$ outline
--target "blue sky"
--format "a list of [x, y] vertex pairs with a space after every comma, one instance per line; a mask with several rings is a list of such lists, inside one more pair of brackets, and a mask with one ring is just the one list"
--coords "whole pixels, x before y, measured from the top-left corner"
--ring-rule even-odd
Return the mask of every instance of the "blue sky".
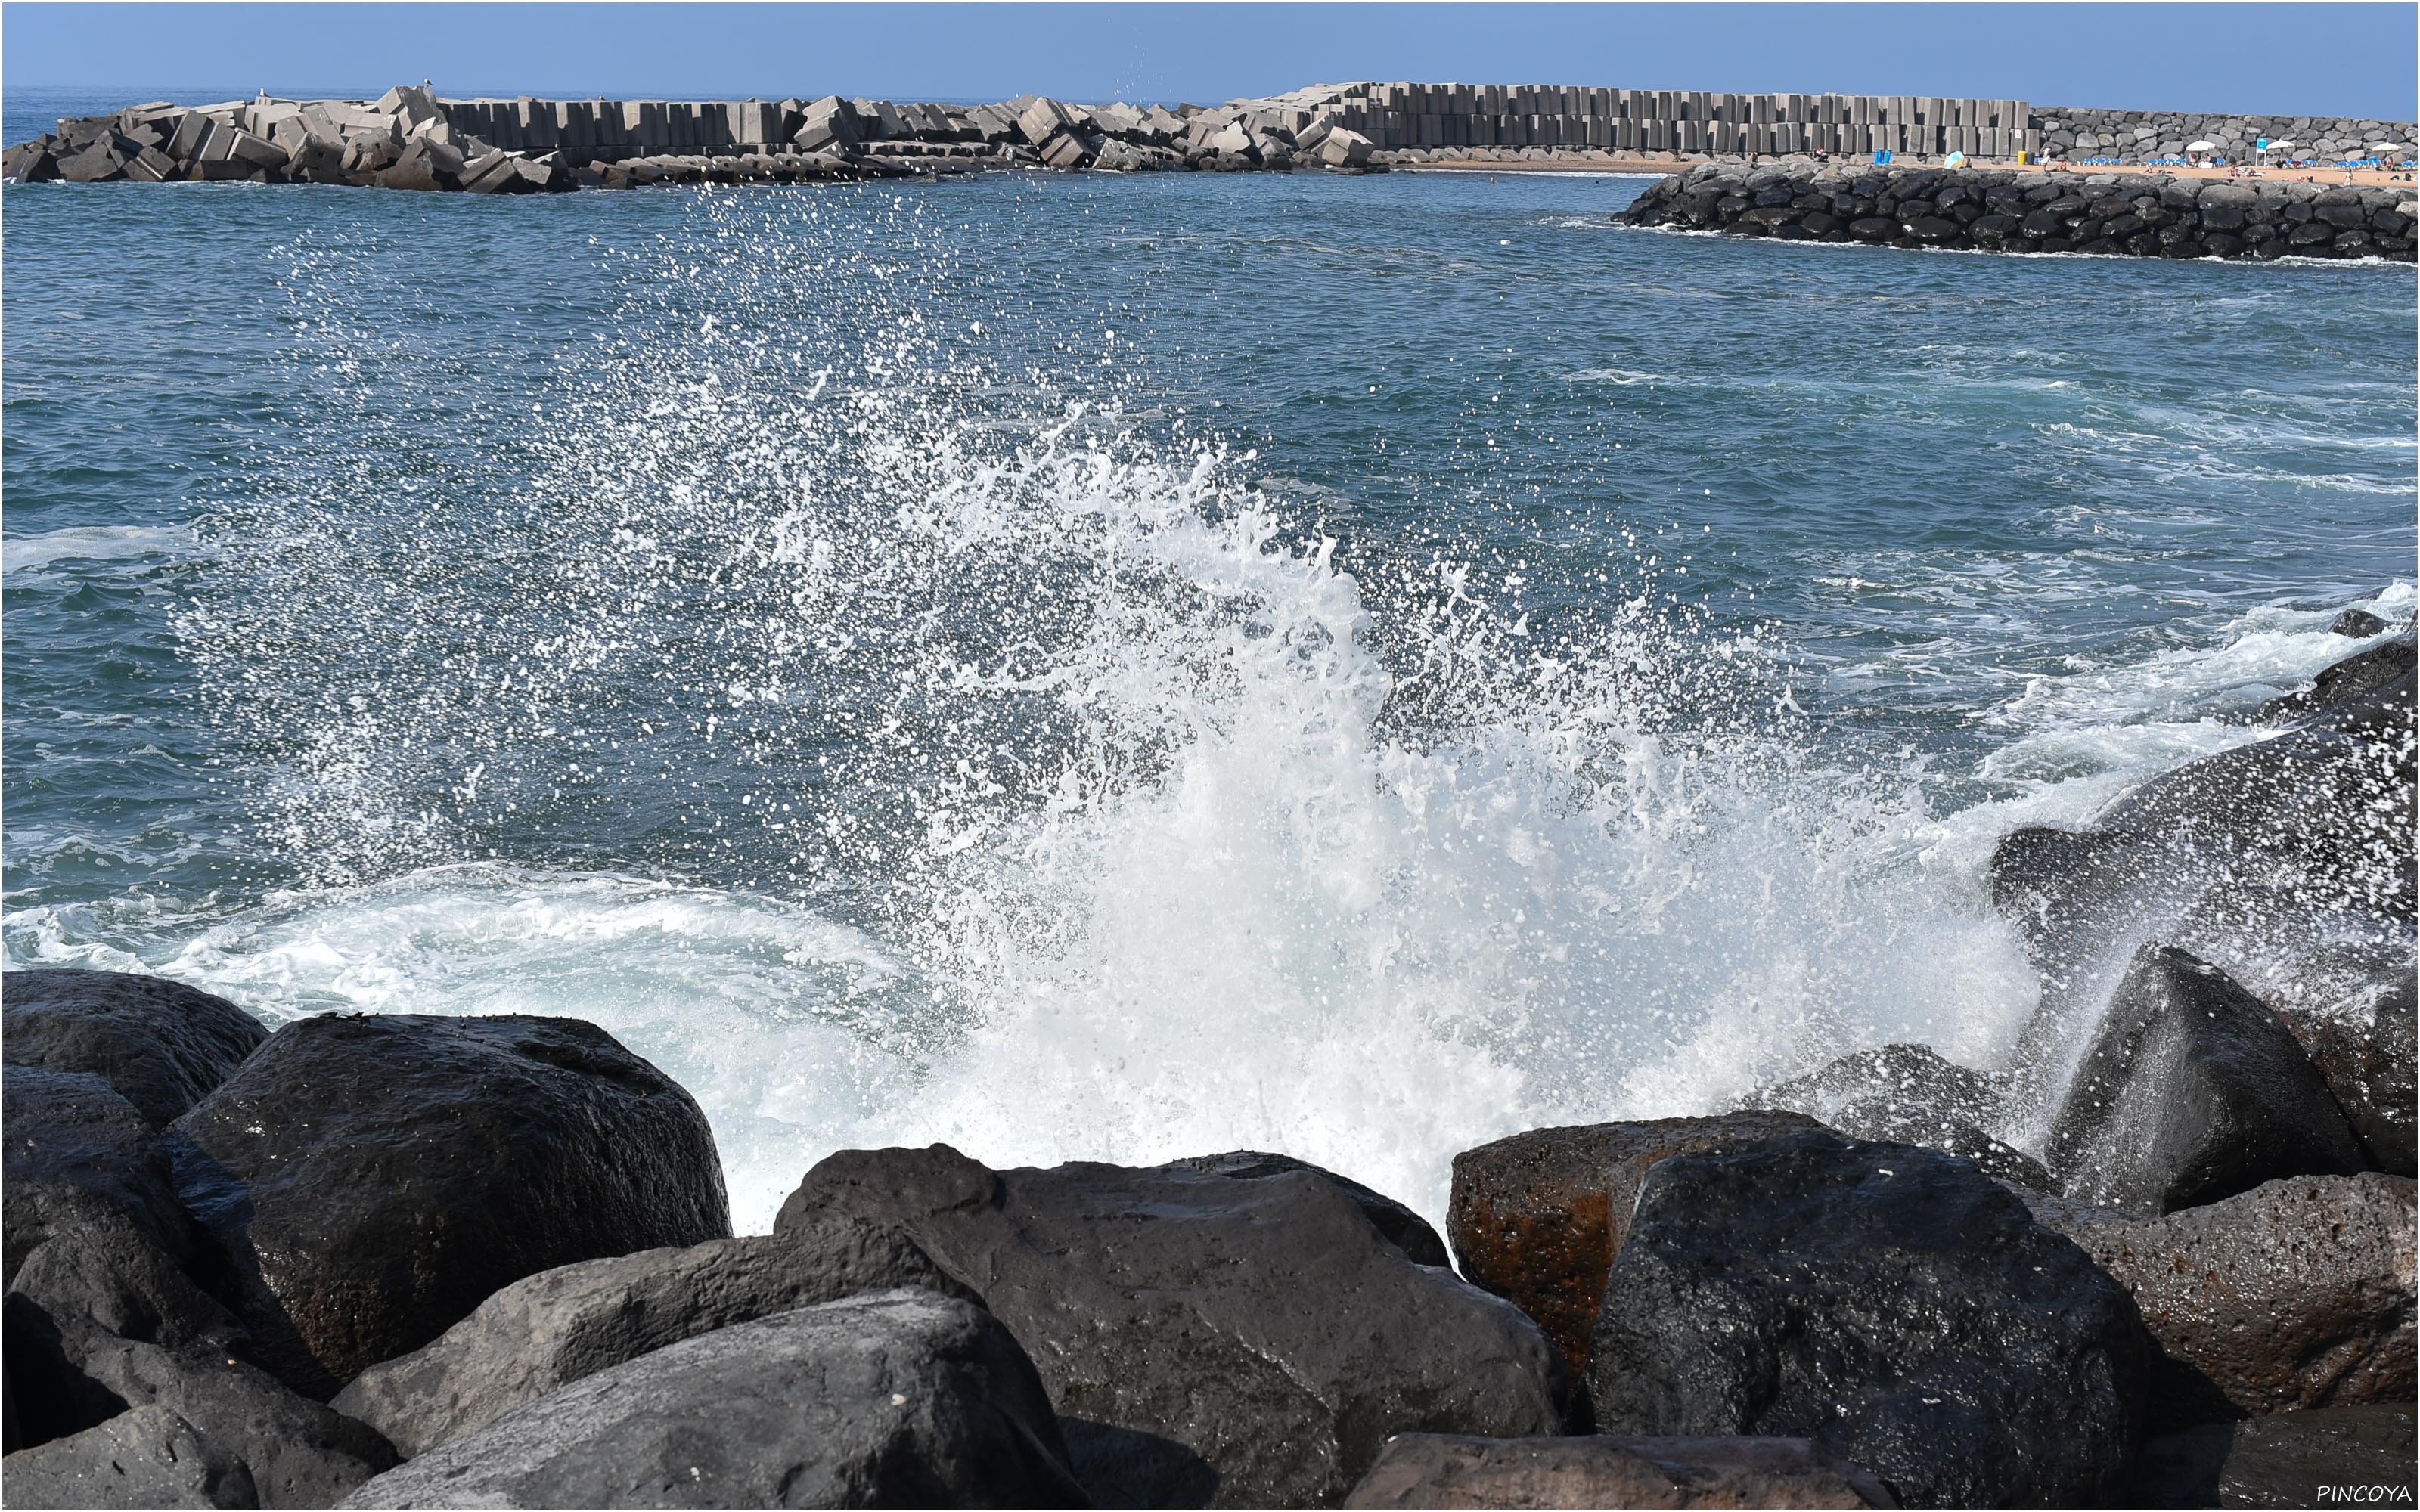
[[2407, 4], [994, 5], [460, 4], [0, 5], [0, 88], [208, 85], [281, 93], [369, 90], [427, 76], [449, 93], [774, 98], [831, 92], [972, 101], [1032, 90], [1073, 98], [1209, 101], [1355, 77], [1768, 91], [1908, 93], [2025, 99], [2040, 103], [2413, 118], [2420, 8]]

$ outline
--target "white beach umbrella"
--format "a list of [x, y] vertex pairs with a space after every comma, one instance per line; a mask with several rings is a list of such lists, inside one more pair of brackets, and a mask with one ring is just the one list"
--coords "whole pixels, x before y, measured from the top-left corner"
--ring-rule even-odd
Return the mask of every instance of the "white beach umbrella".
[[2290, 139], [2271, 141], [2268, 150], [2276, 151], [2289, 150], [2297, 145]]
[[2216, 149], [2216, 144], [2208, 140], [2196, 140], [2187, 146], [2185, 150], [2189, 152], [2200, 152], [2212, 151]]
[[2373, 151], [2384, 153], [2403, 150], [2402, 144], [2392, 142], [2381, 142], [2373, 145]]

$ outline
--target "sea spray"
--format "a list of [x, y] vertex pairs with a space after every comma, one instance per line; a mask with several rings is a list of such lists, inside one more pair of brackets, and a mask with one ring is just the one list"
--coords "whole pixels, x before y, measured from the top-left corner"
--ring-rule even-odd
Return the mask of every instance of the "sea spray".
[[[805, 1164], [838, 1146], [953, 1138], [985, 1160], [1148, 1159], [1254, 1144], [1328, 1163], [1437, 1212], [1455, 1150], [1530, 1124], [1723, 1109], [1753, 1084], [1863, 1045], [1916, 1038], [1972, 1066], [1998, 1065], [2036, 996], [2013, 932], [1984, 906], [1979, 862], [2014, 816], [2075, 822], [2133, 776], [2238, 733], [2195, 706], [2192, 666], [2166, 690], [2128, 690], [2123, 670], [2193, 636], [2071, 656], [2063, 671], [2109, 687], [2106, 710], [2027, 704], [1981, 629], [1822, 662], [1756, 615], [1709, 613], [1683, 508], [1593, 501], [1524, 446], [1497, 378], [1447, 427], [1471, 456], [1472, 492], [1373, 526], [1352, 498], [1290, 478], [1224, 418], [1219, 385], [1342, 386], [1328, 366], [1258, 370], [1135, 336], [1159, 289], [1103, 260], [1043, 280], [977, 256], [941, 197], [870, 189], [820, 196], [701, 195], [658, 237], [561, 246], [542, 284], [505, 292], [568, 331], [458, 389], [447, 322], [423, 319], [411, 240], [306, 227], [277, 251], [287, 342], [260, 380], [295, 422], [235, 438], [211, 471], [176, 623], [258, 885], [216, 897], [116, 896], [12, 913], [8, 958], [157, 969], [228, 992], [269, 1016], [330, 1010], [566, 1012], [595, 1019], [693, 1088], [717, 1122], [742, 1225], [760, 1227]], [[2001, 581], [2018, 560], [2032, 592], [2088, 597], [2108, 572], [2037, 554], [1943, 568], [1869, 550], [1837, 594], [1848, 615], [2030, 633]], [[2014, 756], [1981, 774], [1826, 700], [1864, 677], [1967, 707]], [[1720, 377], [1717, 408], [1918, 402], [1907, 373], [1860, 371], [1756, 390], [1641, 337], [1637, 370]], [[2287, 683], [2326, 661], [2325, 610], [2290, 607], [2257, 675]], [[1040, 194], [1002, 210], [1014, 237], [1055, 224]], [[1980, 336], [1966, 363], [1998, 373], [2006, 355]], [[1431, 366], [1437, 394], [1479, 374]]]

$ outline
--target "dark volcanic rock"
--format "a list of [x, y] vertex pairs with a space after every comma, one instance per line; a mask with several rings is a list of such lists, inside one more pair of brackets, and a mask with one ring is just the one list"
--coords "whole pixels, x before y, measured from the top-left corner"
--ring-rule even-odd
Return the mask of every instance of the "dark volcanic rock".
[[783, 1206], [775, 1232], [788, 1234], [819, 1214], [854, 1214], [902, 1227], [945, 1269], [979, 1286], [991, 1308], [1032, 1354], [1065, 1425], [1077, 1474], [1098, 1501], [1120, 1505], [1333, 1505], [1366, 1471], [1389, 1434], [1419, 1429], [1515, 1436], [1557, 1431], [1564, 1408], [1561, 1374], [1552, 1348], [1521, 1313], [1439, 1269], [1418, 1264], [1378, 1228], [1350, 1193], [1315, 1169], [1241, 1180], [1171, 1166], [1140, 1169], [1088, 1164], [996, 1172], [942, 1145], [928, 1149], [843, 1151], [817, 1165]]
[[2338, 615], [2329, 627], [2333, 633], [2354, 639], [2367, 639], [2383, 633], [2390, 627], [2386, 621], [2368, 611], [2357, 609], [2348, 609]]
[[1170, 1168], [1247, 1180], [1308, 1171], [1336, 1185], [1354, 1200], [1375, 1227], [1418, 1264], [1450, 1268], [1452, 1262], [1443, 1240], [1417, 1212], [1398, 1201], [1337, 1174], [1289, 1156], [1260, 1151], [1232, 1151], [1216, 1155], [1186, 1158], [1168, 1163]]
[[1513, 1303], [1538, 1323], [1562, 1353], [1575, 1378], [1584, 1369], [1607, 1273], [1621, 1245], [1640, 1182], [1654, 1164], [1680, 1153], [1739, 1147], [1772, 1135], [1819, 1128], [1814, 1119], [1789, 1111], [1754, 1111], [1715, 1118], [1665, 1119], [1528, 1131], [1455, 1156], [1447, 1225], [1466, 1275], [1481, 1287]]
[[[2383, 689], [2412, 673], [2415, 662], [2414, 636], [2407, 634], [2365, 650], [2334, 664], [2318, 673], [2312, 688], [2270, 702], [2255, 717], [2265, 722], [2283, 721], [2335, 707]], [[2339, 618], [2335, 628], [2345, 634], [2374, 634], [2385, 628], [2384, 623], [2355, 609]], [[2357, 614], [2377, 628], [2366, 631], [2341, 628]]]
[[2169, 1376], [2154, 1398], [2155, 1413], [2174, 1422], [2413, 1398], [2414, 1390], [2414, 1187], [2410, 1179], [2368, 1172], [2353, 1177], [2302, 1177], [2273, 1181], [2224, 1200], [2149, 1220], [2133, 1220], [2055, 1199], [2028, 1198], [2037, 1220], [2066, 1235], [2129, 1290], [2167, 1361]]
[[[20, 1296], [11, 1295], [8, 1314], [12, 1387], [31, 1377], [45, 1394], [46, 1405], [76, 1419], [61, 1427], [72, 1432], [103, 1423], [128, 1408], [170, 1410], [244, 1471], [262, 1505], [272, 1508], [327, 1506], [373, 1475], [397, 1464], [397, 1454], [377, 1431], [290, 1391], [269, 1375], [219, 1350], [173, 1350], [116, 1337], [82, 1319], [54, 1320]], [[26, 1370], [28, 1353], [43, 1356], [39, 1370]]]
[[2320, 1073], [2368, 1157], [2380, 1169], [2409, 1177], [2420, 1173], [2420, 1131], [2415, 1125], [2415, 1083], [2420, 1083], [2420, 1025], [2415, 1016], [2415, 981], [2408, 959], [2386, 959], [2369, 991], [2349, 993], [2333, 1012], [2281, 1009], [2280, 1015]]
[[2005, 1080], [1952, 1064], [1925, 1045], [1895, 1044], [1845, 1056], [1817, 1071], [1764, 1089], [1754, 1099], [1758, 1106], [1795, 1110], [1854, 1138], [1918, 1145], [1972, 1160], [1983, 1172], [2043, 1190], [2051, 1185], [2049, 1175], [2037, 1161], [1988, 1133], [2007, 1091]]
[[7, 1064], [99, 1075], [156, 1126], [164, 1126], [220, 1084], [267, 1038], [267, 1030], [231, 1002], [164, 979], [101, 971], [39, 969], [0, 974], [0, 1028]]
[[55, 1317], [85, 1317], [124, 1336], [172, 1344], [233, 1337], [234, 1319], [189, 1276], [184, 1267], [195, 1257], [195, 1233], [175, 1190], [167, 1150], [143, 1114], [97, 1075], [11, 1065], [0, 1072], [5, 1093], [5, 1277], [10, 1290], [25, 1294]]
[[984, 1309], [927, 1290], [868, 1294], [721, 1328], [607, 1368], [549, 1394], [371, 1482], [343, 1504], [361, 1507], [908, 1506], [1059, 1506], [1086, 1504], [1070, 1475], [1047, 1395], [1016, 1341]]
[[1595, 1437], [1495, 1439], [1406, 1433], [1389, 1441], [1374, 1467], [1342, 1504], [1351, 1508], [1599, 1508], [1603, 1507], [1807, 1508], [1893, 1507], [1899, 1504], [1873, 1476], [1808, 1440], [1768, 1438], [1640, 1438]]
[[706, 1119], [687, 1092], [596, 1026], [569, 1019], [330, 1015], [289, 1024], [174, 1126], [179, 1189], [214, 1241], [258, 1360], [303, 1393], [324, 1397], [368, 1365], [427, 1344], [499, 1288], [537, 1272], [588, 1258], [729, 1236], [721, 1167]]
[[370, 1366], [335, 1396], [333, 1406], [379, 1428], [406, 1455], [417, 1457], [562, 1385], [673, 1343], [733, 1324], [864, 1292], [920, 1287], [975, 1302], [975, 1293], [943, 1273], [905, 1235], [855, 1218], [814, 1222], [788, 1235], [716, 1240], [684, 1249], [661, 1249], [578, 1263], [529, 1276], [495, 1293], [434, 1342], [409, 1355]]
[[2149, 944], [2137, 953], [2051, 1124], [2047, 1163], [2068, 1195], [2134, 1210], [2163, 1213], [2231, 1196], [2275, 1178], [2309, 1174], [2350, 1174], [2364, 1167], [2361, 1150], [2320, 1075], [2273, 1012], [2216, 968], [2179, 949]]
[[2138, 1447], [2151, 1349], [2133, 1303], [2077, 1246], [2036, 1224], [2014, 1196], [1962, 1160], [1910, 1146], [1856, 1142], [1822, 1130], [1662, 1162], [1646, 1178], [1592, 1339], [1588, 1382], [1601, 1430], [1629, 1434], [1807, 1436], [1873, 1472], [1912, 1505], [2105, 1505]]
[[0, 1463], [9, 1506], [38, 1508], [145, 1508], [251, 1507], [260, 1505], [244, 1470], [222, 1446], [211, 1443], [170, 1410], [154, 1407], [126, 1412], [82, 1433], [7, 1456]]
[[2135, 1473], [2131, 1504], [2145, 1507], [2311, 1507], [2344, 1503], [2373, 1505], [2413, 1505], [2415, 1443], [2413, 1406], [2407, 1402], [2280, 1413], [2241, 1423], [2208, 1425], [2147, 1443]]

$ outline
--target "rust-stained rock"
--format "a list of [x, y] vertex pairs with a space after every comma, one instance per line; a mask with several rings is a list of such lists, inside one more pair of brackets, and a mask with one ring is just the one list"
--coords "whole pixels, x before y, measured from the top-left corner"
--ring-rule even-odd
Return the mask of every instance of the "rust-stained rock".
[[2171, 1421], [2412, 1399], [2415, 1390], [2414, 1280], [2414, 1181], [2381, 1172], [2347, 1177], [2299, 1177], [2275, 1180], [2223, 1201], [2145, 1221], [2023, 1192], [2037, 1221], [2072, 1240], [2133, 1294], [2148, 1328], [2169, 1361], [2169, 1377], [2154, 1408]]
[[1521, 1307], [1560, 1350], [1575, 1379], [1584, 1366], [1607, 1273], [1624, 1235], [1641, 1179], [1653, 1164], [1675, 1155], [1732, 1147], [1776, 1135], [1823, 1127], [1803, 1114], [1759, 1110], [1728, 1115], [1533, 1130], [1463, 1153], [1454, 1158], [1448, 1235], [1466, 1279]]

